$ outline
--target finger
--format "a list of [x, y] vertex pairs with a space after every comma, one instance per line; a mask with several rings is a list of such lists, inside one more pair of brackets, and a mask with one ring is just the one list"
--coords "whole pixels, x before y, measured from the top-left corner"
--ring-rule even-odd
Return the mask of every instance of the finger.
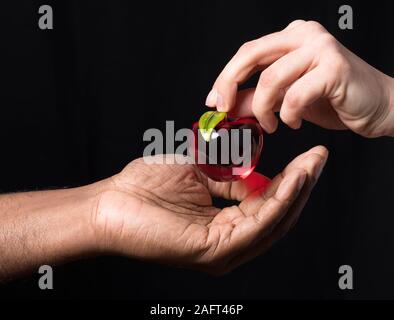
[[230, 118], [231, 117], [235, 117], [233, 118], [242, 117], [254, 117], [253, 110], [252, 112], [252, 107], [253, 97], [255, 92], [255, 88], [251, 88], [247, 89], [238, 91], [234, 108], [228, 113]]
[[302, 48], [291, 52], [277, 60], [261, 73], [254, 96], [252, 104], [252, 109], [254, 114], [266, 132], [271, 133], [275, 131], [278, 125], [278, 121], [274, 113], [274, 108], [282, 91], [288, 87], [304, 73], [312, 67], [313, 57], [313, 52]]
[[212, 107], [217, 107], [218, 110], [227, 112], [234, 108], [238, 85], [244, 82], [251, 74], [276, 60], [288, 52], [295, 48], [297, 42], [295, 37], [291, 37], [289, 33], [279, 32], [267, 35], [259, 39], [248, 42], [243, 45], [225, 67], [216, 80], [211, 91], [208, 95], [206, 105]]
[[288, 25], [284, 30], [290, 30], [296, 27], [305, 23], [307, 21], [300, 19], [296, 20], [295, 20]]
[[308, 106], [320, 98], [328, 96], [330, 89], [329, 82], [326, 76], [330, 73], [325, 68], [317, 67], [304, 75], [290, 86], [285, 95], [280, 112], [280, 116], [283, 122], [285, 122], [290, 127], [295, 129], [301, 127], [302, 118]]
[[219, 182], [209, 179], [208, 180], [208, 189], [212, 196], [217, 197], [225, 198], [225, 199], [241, 201], [245, 199], [249, 194], [253, 193], [256, 189], [266, 190], [269, 185], [271, 180], [265, 176], [256, 172], [252, 172], [246, 179], [244, 179], [232, 182]]
[[271, 243], [275, 242], [281, 238], [295, 225], [305, 205], [325, 166], [327, 161], [327, 157], [319, 159], [316, 154], [313, 154], [316, 159], [313, 165], [309, 168], [310, 172], [302, 189], [299, 196], [290, 209], [288, 214], [278, 225], [270, 236], [271, 240]]
[[[252, 110], [252, 105], [254, 93], [256, 88], [249, 88], [242, 90], [238, 91], [236, 99], [236, 103], [233, 109], [228, 113], [230, 118], [231, 117], [235, 118], [240, 117], [253, 117], [255, 116]], [[275, 112], [279, 111], [282, 103], [285, 91], [280, 91], [277, 98], [277, 101], [274, 107]]]
[[229, 268], [232, 269], [262, 254], [272, 246], [276, 242], [282, 238], [296, 224], [305, 205], [310, 196], [311, 192], [325, 165], [326, 161], [316, 163], [313, 169], [313, 177], [308, 179], [308, 174], [305, 182], [299, 195], [292, 205], [289, 209], [287, 215], [274, 227], [272, 232], [268, 236], [263, 238], [247, 251], [233, 258], [230, 262]]
[[323, 146], [317, 146], [298, 156], [289, 163], [284, 170], [273, 179], [267, 189], [258, 189], [243, 200], [239, 205], [241, 210], [247, 215], [251, 215], [256, 213], [259, 209], [276, 191], [283, 178], [293, 170], [297, 169], [301, 169], [307, 171], [307, 176], [308, 182], [312, 177], [314, 172], [317, 165], [322, 162], [326, 160], [328, 156], [328, 150]]
[[256, 214], [246, 217], [234, 227], [229, 240], [228, 251], [227, 253], [233, 256], [233, 253], [239, 253], [243, 252], [257, 243], [264, 237], [271, 233], [272, 229], [283, 219], [292, 203], [294, 202], [302, 188], [306, 178], [306, 172], [303, 170], [294, 170], [288, 175], [281, 182], [273, 197], [270, 198], [260, 209]]
[[283, 171], [284, 176], [289, 172], [294, 169], [301, 168], [307, 171], [308, 177], [312, 176], [317, 165], [322, 162], [327, 160], [329, 152], [326, 147], [320, 145], [312, 148], [304, 154], [297, 156]]
[[[337, 114], [330, 104], [327, 99], [322, 98], [307, 106], [302, 118], [324, 128], [332, 130], [342, 130], [347, 128], [342, 122]], [[255, 92], [255, 88], [248, 88], [250, 89], [241, 90], [237, 93], [236, 104], [229, 114], [230, 117], [254, 117], [254, 114], [252, 110], [252, 103]], [[274, 113], [280, 111], [282, 103], [286, 90], [278, 90], [278, 95], [273, 108]]]

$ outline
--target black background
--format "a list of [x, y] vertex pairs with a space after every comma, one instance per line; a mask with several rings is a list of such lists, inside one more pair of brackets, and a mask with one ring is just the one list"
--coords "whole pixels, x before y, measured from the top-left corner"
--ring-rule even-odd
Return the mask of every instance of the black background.
[[[394, 71], [393, 19], [394, 5], [392, 1], [236, 1], [145, 1], [142, 5], [132, 1], [105, 0], [13, 1], [2, 1], [0, 32], [1, 37], [0, 52], [1, 105], [0, 192], [7, 192], [82, 185], [114, 174], [133, 159], [141, 156], [145, 145], [141, 138], [147, 128], [165, 129], [165, 120], [175, 120], [177, 128], [189, 127], [205, 111], [204, 100], [216, 76], [242, 43], [283, 28], [291, 21], [299, 18], [319, 21], [347, 47], [374, 66], [392, 76]], [[179, 298], [215, 299], [222, 298], [249, 299], [315, 299], [394, 298], [394, 234], [392, 230], [394, 225], [394, 142], [391, 138], [366, 139], [349, 132], [333, 132], [305, 123], [300, 131], [293, 131], [282, 125], [276, 133], [266, 137], [262, 158], [258, 170], [272, 177], [293, 157], [315, 145], [322, 144], [329, 148], [330, 156], [327, 166], [296, 228], [265, 255], [223, 277], [216, 277], [115, 257], [104, 257], [77, 262], [54, 268], [54, 290], [44, 292], [37, 288], [38, 275], [18, 280], [3, 287], [0, 294], [4, 297], [70, 298]], [[354, 291], [338, 290], [338, 267], [349, 263], [354, 269]], [[343, 4], [351, 4], [354, 11], [354, 30], [341, 31], [338, 27], [338, 7]], [[39, 30], [37, 23], [39, 18], [38, 9], [41, 4], [51, 4], [54, 11], [54, 30]]]

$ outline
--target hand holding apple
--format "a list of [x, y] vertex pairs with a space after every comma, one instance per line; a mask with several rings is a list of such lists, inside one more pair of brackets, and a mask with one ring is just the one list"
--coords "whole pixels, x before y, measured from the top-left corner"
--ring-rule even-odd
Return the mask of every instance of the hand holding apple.
[[[394, 79], [371, 66], [342, 45], [318, 22], [297, 20], [288, 25], [285, 29], [245, 43], [228, 63], [217, 78], [207, 98], [206, 104], [211, 107], [216, 107], [218, 111], [234, 112], [241, 116], [255, 116], [266, 132], [271, 133], [277, 129], [278, 121], [275, 112], [279, 112], [280, 119], [294, 130], [300, 127], [303, 119], [329, 129], [349, 129], [365, 137], [394, 136]], [[245, 82], [254, 72], [262, 71], [256, 88], [237, 93], [238, 85]]]

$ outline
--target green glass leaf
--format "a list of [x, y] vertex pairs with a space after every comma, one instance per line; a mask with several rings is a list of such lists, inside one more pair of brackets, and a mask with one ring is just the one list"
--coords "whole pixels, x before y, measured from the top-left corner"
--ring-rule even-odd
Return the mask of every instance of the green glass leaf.
[[207, 111], [209, 112], [206, 112], [200, 117], [199, 122], [199, 129], [202, 136], [206, 142], [209, 142], [211, 138], [211, 135], [214, 129], [222, 120], [226, 118], [226, 112], [211, 111]]

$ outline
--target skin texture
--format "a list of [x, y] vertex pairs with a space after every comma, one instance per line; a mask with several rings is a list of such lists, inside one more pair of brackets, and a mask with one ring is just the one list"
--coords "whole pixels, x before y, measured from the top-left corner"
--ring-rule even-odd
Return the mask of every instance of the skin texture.
[[[277, 129], [278, 120], [274, 112], [279, 112], [280, 119], [292, 128], [299, 129], [303, 119], [329, 129], [349, 129], [365, 137], [394, 136], [394, 80], [366, 63], [343, 46], [319, 23], [312, 21], [295, 20], [282, 31], [267, 35], [244, 44], [227, 64], [216, 80], [206, 100], [207, 106], [244, 116], [255, 116], [267, 133], [272, 133]], [[237, 93], [238, 85], [244, 82], [254, 73], [261, 71], [257, 87]]]
[[[262, 175], [255, 173], [245, 180], [231, 183], [217, 183], [202, 175], [195, 165], [179, 164], [146, 164], [142, 158], [132, 162], [120, 173], [108, 179], [81, 188], [2, 195], [0, 199], [0, 281], [6, 281], [28, 272], [37, 271], [41, 264], [55, 265], [80, 258], [106, 254], [114, 254], [205, 271], [214, 274], [222, 274], [262, 253], [289, 231], [296, 222], [327, 160], [328, 152], [324, 147], [318, 146], [299, 156], [271, 181]], [[225, 208], [212, 207], [212, 197], [222, 197], [240, 201], [239, 205]], [[169, 159], [175, 156], [167, 155], [158, 157]]]
[[80, 188], [10, 194], [0, 196], [0, 283], [32, 271], [37, 272], [39, 266], [45, 264], [54, 265], [89, 255], [95, 252], [95, 232], [91, 222], [91, 213], [97, 201], [97, 197], [100, 193], [101, 183]]

